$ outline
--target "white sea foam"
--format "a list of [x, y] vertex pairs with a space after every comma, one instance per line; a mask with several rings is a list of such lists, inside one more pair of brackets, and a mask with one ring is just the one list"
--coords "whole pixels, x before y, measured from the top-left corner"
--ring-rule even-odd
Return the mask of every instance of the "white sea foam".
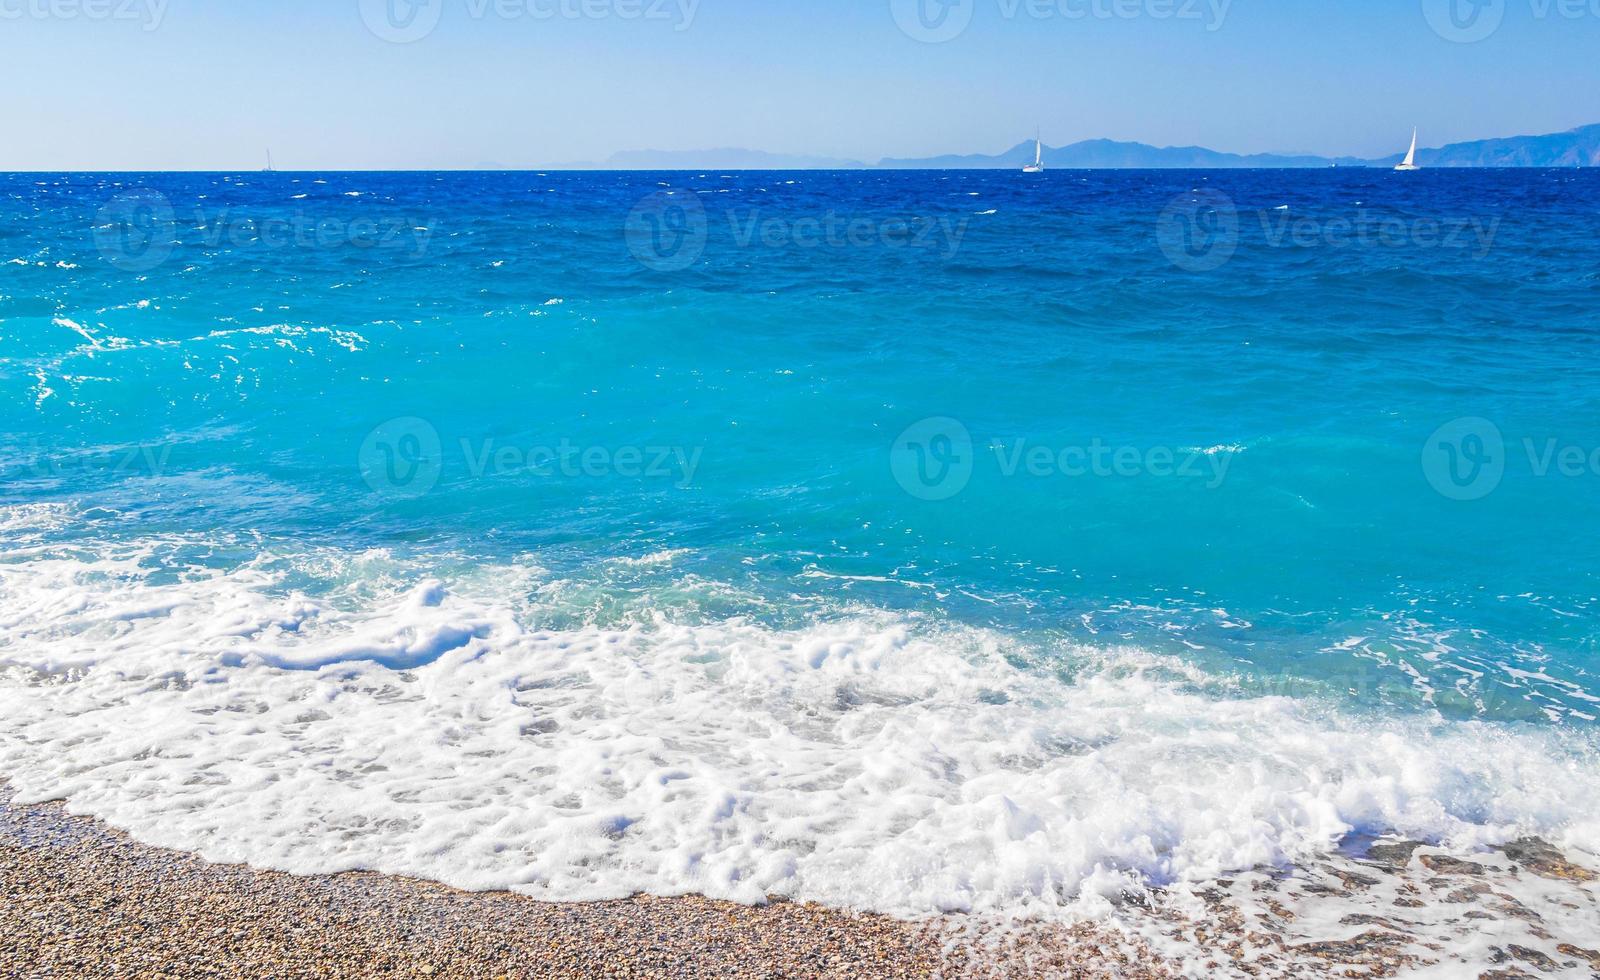
[[33, 390], [35, 397], [35, 408], [42, 406], [47, 400], [56, 394], [55, 390], [48, 385], [48, 377], [43, 369], [36, 369], [34, 373], [36, 384]]
[[99, 348], [100, 340], [87, 328], [73, 320], [61, 317], [57, 317], [52, 320], [54, 325], [66, 328], [78, 334], [87, 340], [90, 348]]
[[[1054, 915], [1104, 908], [1104, 896], [1141, 883], [1182, 883], [1325, 852], [1352, 829], [1390, 830], [1464, 849], [1537, 833], [1569, 849], [1600, 851], [1600, 773], [1593, 741], [1569, 728], [1517, 729], [1420, 717], [1356, 718], [1303, 699], [1220, 697], [1196, 667], [1134, 649], [1029, 648], [999, 631], [936, 625], [913, 615], [843, 608], [804, 628], [780, 629], [741, 619], [684, 623], [658, 612], [593, 626], [550, 604], [573, 591], [534, 567], [421, 566], [380, 552], [282, 551], [218, 569], [195, 564], [214, 544], [187, 538], [60, 548], [47, 544], [62, 514], [37, 507], [0, 518], [9, 556], [0, 561], [0, 767], [24, 802], [61, 798], [150, 842], [299, 873], [367, 868], [562, 900], [695, 892], [749, 902], [774, 894], [904, 914], [967, 910]], [[670, 574], [673, 562], [654, 555], [632, 565]]]

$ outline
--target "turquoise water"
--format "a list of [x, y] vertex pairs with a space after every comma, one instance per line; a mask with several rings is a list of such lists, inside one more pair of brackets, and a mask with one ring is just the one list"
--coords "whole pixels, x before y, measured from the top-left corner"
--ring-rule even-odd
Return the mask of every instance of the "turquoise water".
[[[187, 774], [148, 796], [115, 787], [133, 761], [43, 761], [31, 748], [82, 733], [46, 717], [40, 677], [250, 677], [255, 699], [294, 670], [422, 671], [435, 693], [466, 654], [488, 659], [531, 638], [625, 636], [655, 665], [653, 706], [675, 697], [663, 667], [827, 635], [823, 648], [877, 649], [845, 623], [904, 635], [895, 650], [999, 651], [999, 673], [950, 682], [973, 696], [923, 719], [964, 719], [935, 740], [972, 778], [1013, 770], [980, 752], [983, 706], [1038, 710], [1018, 731], [1056, 724], [1067, 702], [1134, 675], [1195, 720], [1271, 708], [1251, 745], [1312, 718], [1358, 742], [1388, 734], [1467, 768], [1378, 804], [1402, 777], [1345, 754], [1282, 764], [1338, 787], [1329, 815], [1276, 822], [1302, 785], [1266, 786], [1250, 818], [1275, 825], [1271, 847], [1192, 852], [1204, 835], [1168, 820], [1123, 829], [1155, 858], [1089, 853], [1083, 864], [1169, 879], [1394, 828], [1465, 841], [1531, 829], [1591, 847], [1595, 724], [1600, 708], [1595, 529], [1600, 520], [1600, 178], [1588, 171], [1336, 172], [935, 173], [12, 175], [0, 177], [0, 370], [6, 614], [0, 662], [15, 669], [13, 777], [37, 795], [68, 789], [131, 826], [150, 826]], [[1140, 729], [1124, 711], [1058, 753], [1030, 742], [1043, 760], [1077, 759]], [[928, 693], [846, 691], [872, 672], [859, 664], [819, 712], [857, 696], [885, 711]], [[763, 846], [742, 838], [737, 880], [821, 881], [766, 868]], [[1107, 756], [1100, 774], [1136, 784], [1153, 764], [1182, 761], [1172, 742], [1129, 770]], [[733, 809], [761, 806], [762, 779], [727, 762]], [[1041, 894], [1032, 884], [967, 884], [967, 904]], [[1505, 773], [1471, 767], [1457, 741], [1512, 758]], [[71, 696], [131, 709], [128, 691], [86, 688]], [[189, 704], [173, 693], [160, 710], [176, 739]], [[699, 727], [727, 706], [714, 691], [693, 702]], [[907, 884], [907, 903], [942, 904], [946, 891]], [[651, 848], [676, 846], [685, 821], [660, 825]], [[660, 878], [616, 873], [615, 886], [659, 887]], [[799, 893], [857, 899], [847, 888], [794, 886]], [[1237, 777], [1276, 763], [1230, 756]], [[849, 748], [848, 725], [818, 743]], [[336, 861], [384, 863], [358, 848]]]

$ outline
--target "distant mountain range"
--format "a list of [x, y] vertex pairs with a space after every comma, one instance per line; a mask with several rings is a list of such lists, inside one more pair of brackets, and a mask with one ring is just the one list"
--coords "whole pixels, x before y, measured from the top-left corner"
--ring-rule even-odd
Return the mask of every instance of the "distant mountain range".
[[[734, 148], [699, 151], [630, 151], [616, 154], [602, 164], [573, 164], [574, 169], [676, 170], [693, 169], [805, 170], [810, 169], [1017, 169], [1033, 161], [1034, 143], [1029, 139], [999, 154], [948, 155], [924, 158], [885, 158], [874, 166], [858, 161], [812, 156], [789, 155]], [[1146, 144], [1101, 139], [1045, 149], [1046, 167], [1058, 169], [1211, 169], [1351, 167], [1392, 167], [1401, 161], [1403, 154], [1377, 159], [1281, 154], [1233, 154], [1200, 147], [1157, 147]], [[1600, 167], [1600, 123], [1556, 134], [1502, 138], [1451, 144], [1437, 149], [1419, 150], [1417, 162], [1424, 168], [1475, 167]]]
[[[1457, 143], [1433, 150], [1419, 150], [1417, 162], [1426, 167], [1600, 167], [1600, 124], [1581, 127], [1562, 133], [1539, 136], [1524, 136]], [[1392, 157], [1371, 162], [1376, 166], [1393, 166], [1403, 158], [1398, 152]]]
[[[1046, 166], [1058, 169], [1209, 169], [1353, 166], [1366, 166], [1368, 161], [1357, 158], [1328, 158], [1305, 155], [1258, 154], [1244, 155], [1222, 152], [1200, 147], [1158, 147], [1136, 142], [1122, 142], [1100, 139], [1080, 142], [1061, 147], [1044, 147]], [[1028, 140], [1000, 154], [950, 155], [916, 159], [886, 158], [877, 166], [889, 169], [1019, 169], [1034, 160], [1034, 141]]]

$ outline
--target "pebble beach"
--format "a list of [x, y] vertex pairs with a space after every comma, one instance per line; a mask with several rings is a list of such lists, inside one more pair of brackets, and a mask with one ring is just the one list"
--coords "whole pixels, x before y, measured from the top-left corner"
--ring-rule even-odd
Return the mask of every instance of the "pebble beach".
[[352, 978], [360, 977], [559, 978], [627, 977], [832, 978], [1016, 975], [1160, 977], [1173, 976], [1151, 954], [1098, 948], [1090, 930], [1045, 946], [980, 955], [951, 942], [937, 927], [789, 902], [750, 907], [692, 897], [555, 905], [505, 893], [465, 893], [436, 884], [369, 873], [305, 877], [212, 864], [182, 853], [143, 846], [91, 819], [69, 816], [59, 804], [18, 806], [0, 785], [0, 975], [9, 978], [153, 977]]
[[[434, 883], [367, 872], [307, 877], [206, 862], [192, 855], [143, 845], [93, 819], [69, 815], [61, 804], [18, 805], [0, 782], [0, 975], [8, 978], [163, 977], [357, 978], [362, 977], [561, 978], [574, 977], [888, 978], [1023, 977], [1079, 978], [1475, 976], [1483, 980], [1600, 976], [1600, 906], [1596, 906], [1596, 873], [1536, 841], [1509, 845], [1475, 863], [1443, 856], [1416, 842], [1375, 845], [1360, 862], [1289, 871], [1264, 870], [1219, 881], [1195, 916], [1154, 904], [1126, 909], [1120, 925], [983, 925], [954, 916], [915, 922], [780, 900], [752, 907], [691, 896], [588, 903], [548, 903], [504, 892], [468, 893]], [[1359, 891], [1391, 911], [1329, 920], [1321, 914]]]

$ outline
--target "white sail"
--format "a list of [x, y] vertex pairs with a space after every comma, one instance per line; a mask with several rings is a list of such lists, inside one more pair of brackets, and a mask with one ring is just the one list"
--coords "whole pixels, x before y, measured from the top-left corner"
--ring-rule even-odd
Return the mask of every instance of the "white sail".
[[1416, 164], [1415, 160], [1418, 142], [1418, 131], [1414, 128], [1413, 138], [1408, 152], [1404, 160], [1400, 165], [1396, 167], [1396, 171], [1414, 171], [1420, 169]]
[[1024, 167], [1024, 173], [1042, 173], [1045, 169], [1043, 164], [1042, 155], [1042, 139], [1036, 135], [1036, 155], [1034, 163]]

